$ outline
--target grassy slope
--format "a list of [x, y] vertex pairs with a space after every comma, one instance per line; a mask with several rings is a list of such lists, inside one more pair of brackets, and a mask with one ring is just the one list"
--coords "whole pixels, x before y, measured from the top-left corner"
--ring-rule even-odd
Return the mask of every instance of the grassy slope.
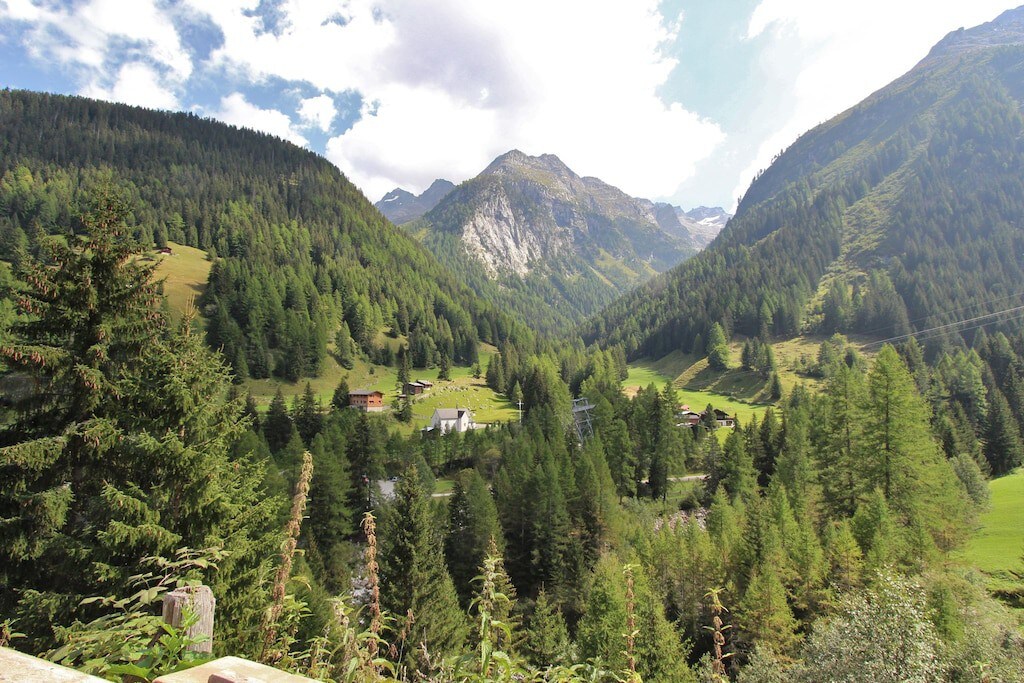
[[[471, 367], [453, 367], [451, 373], [451, 382], [437, 382], [438, 369], [413, 370], [410, 378], [431, 380], [437, 383], [433, 390], [414, 401], [414, 418], [412, 428], [426, 426], [436, 407], [468, 407], [473, 410], [475, 419], [482, 423], [515, 420], [518, 414], [505, 398], [489, 389], [484, 382], [473, 377]], [[156, 276], [164, 279], [164, 292], [173, 316], [179, 316], [191, 300], [199, 297], [205, 288], [212, 264], [201, 250], [170, 243], [172, 256], [156, 254], [148, 258], [158, 262]], [[308, 380], [313, 390], [323, 404], [328, 403], [342, 378], [346, 376], [350, 389], [375, 389], [384, 392], [386, 406], [397, 403], [397, 369], [373, 365], [360, 358], [351, 370], [344, 369], [330, 353], [319, 376]], [[304, 392], [306, 380], [291, 383], [276, 379], [246, 380], [245, 386], [260, 406], [267, 407], [279, 387], [287, 398]], [[480, 364], [484, 369], [496, 349], [488, 345], [481, 345]], [[385, 338], [378, 340], [396, 347], [402, 340]]]
[[[768, 382], [757, 373], [743, 370], [739, 365], [742, 342], [733, 342], [730, 346], [732, 367], [724, 372], [709, 369], [707, 359], [676, 351], [656, 361], [644, 360], [630, 364], [628, 376], [623, 385], [627, 395], [633, 395], [639, 387], [653, 383], [660, 388], [670, 381], [674, 383], [681, 402], [696, 410], [703, 410], [708, 403], [737, 416], [743, 424], [754, 415], [760, 416], [771, 403]], [[798, 337], [773, 344], [777, 370], [785, 393], [791, 392], [796, 385], [803, 384], [814, 390], [820, 387], [820, 380], [797, 373], [802, 358], [814, 361], [824, 337]], [[850, 339], [867, 356], [872, 356], [874, 351], [867, 352], [862, 349], [868, 339]]]
[[989, 510], [981, 516], [979, 529], [962, 552], [963, 559], [989, 576], [993, 588], [1000, 589], [1020, 587], [1023, 582], [1013, 577], [1011, 571], [1024, 572], [1024, 492], [1024, 468], [1019, 468], [1014, 473], [988, 482], [991, 495]]
[[199, 298], [205, 289], [212, 265], [204, 251], [173, 243], [167, 243], [172, 251], [172, 255], [155, 254], [150, 258], [158, 262], [155, 276], [164, 279], [164, 293], [173, 315], [179, 316], [190, 302]]

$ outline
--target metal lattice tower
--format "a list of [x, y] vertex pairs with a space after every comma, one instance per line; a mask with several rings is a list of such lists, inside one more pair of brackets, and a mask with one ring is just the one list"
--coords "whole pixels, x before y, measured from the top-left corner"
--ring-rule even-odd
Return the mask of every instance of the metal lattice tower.
[[574, 425], [578, 439], [581, 444], [587, 439], [594, 436], [592, 420], [593, 420], [591, 412], [596, 406], [590, 402], [588, 398], [582, 397], [573, 400], [573, 408], [572, 406]]

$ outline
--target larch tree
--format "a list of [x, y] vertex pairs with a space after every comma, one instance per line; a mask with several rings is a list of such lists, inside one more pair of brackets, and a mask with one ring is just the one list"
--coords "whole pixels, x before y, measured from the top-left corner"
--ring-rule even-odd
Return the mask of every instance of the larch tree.
[[864, 412], [863, 442], [865, 447], [859, 476], [867, 487], [880, 489], [890, 508], [906, 522], [915, 519], [924, 523], [940, 547], [949, 548], [963, 536], [970, 512], [967, 498], [931, 432], [929, 407], [917, 391], [912, 377], [893, 347], [886, 345], [879, 354], [868, 378], [867, 402]]

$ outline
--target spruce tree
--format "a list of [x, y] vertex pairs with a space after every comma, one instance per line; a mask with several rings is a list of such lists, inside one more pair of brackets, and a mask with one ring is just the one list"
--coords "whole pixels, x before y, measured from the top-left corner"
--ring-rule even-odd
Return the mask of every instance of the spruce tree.
[[[609, 669], [620, 672], [627, 672], [627, 589], [622, 566], [613, 555], [607, 555], [597, 564], [587, 600], [586, 611], [578, 626], [577, 640], [583, 658], [600, 657]], [[663, 603], [653, 592], [645, 572], [639, 566], [633, 566], [633, 608], [637, 627], [633, 655], [636, 661], [636, 669], [644, 681], [670, 683], [697, 680], [686, 664], [688, 647], [682, 643], [678, 633], [665, 616]]]
[[289, 414], [287, 404], [279, 386], [269, 406], [263, 424], [263, 431], [272, 452], [276, 453], [286, 445], [291, 436], [292, 420]]
[[404, 391], [404, 385], [410, 382], [411, 367], [410, 356], [407, 346], [401, 346], [398, 351], [397, 360], [398, 369], [397, 380], [400, 390]]
[[570, 663], [571, 657], [571, 644], [566, 623], [557, 602], [551, 599], [542, 585], [538, 594], [531, 617], [528, 622], [524, 646], [529, 661], [536, 667], [543, 668]]
[[722, 325], [716, 322], [712, 327], [709, 333], [706, 348], [709, 366], [714, 370], [723, 371], [728, 369], [729, 357], [728, 341]]
[[965, 532], [969, 510], [968, 502], [950, 465], [939, 449], [930, 428], [930, 411], [923, 398], [918, 395], [912, 377], [892, 346], [886, 345], [881, 351], [869, 376], [865, 425], [863, 429], [865, 452], [861, 459], [859, 478], [865, 485], [879, 488], [889, 506], [905, 523], [916, 520], [925, 525], [940, 546], [948, 548], [959, 540]]
[[997, 476], [1008, 473], [1024, 461], [1024, 449], [1018, 424], [1014, 420], [1008, 403], [1003, 393], [998, 387], [994, 385], [990, 387], [988, 398], [988, 412], [984, 424], [984, 454], [993, 474]]
[[745, 448], [741, 429], [737, 426], [726, 438], [722, 460], [722, 468], [721, 481], [733, 501], [739, 500], [748, 501], [757, 493], [757, 478], [752, 458]]
[[749, 647], [756, 643], [770, 647], [776, 652], [785, 655], [792, 651], [799, 639], [797, 633], [798, 624], [788, 603], [785, 589], [774, 567], [769, 563], [764, 563], [755, 572], [737, 610], [737, 615], [740, 628], [738, 639]]
[[325, 568], [324, 584], [331, 590], [342, 590], [339, 580], [344, 574], [342, 545], [355, 531], [355, 511], [351, 505], [352, 490], [351, 473], [346, 453], [344, 438], [338, 425], [331, 425], [314, 438], [310, 449], [314, 464], [310, 493], [308, 531], [313, 536]]
[[[430, 509], [430, 495], [422, 489], [414, 466], [409, 469], [396, 487], [395, 502], [383, 512], [380, 529], [380, 588], [383, 607], [397, 618], [407, 634], [403, 664], [417, 671], [418, 652], [422, 643], [433, 657], [443, 657], [459, 652], [468, 635], [468, 622], [458, 603], [458, 597], [445, 565], [441, 542]], [[411, 623], [405, 620], [408, 613], [412, 615]]]
[[445, 554], [452, 579], [459, 594], [462, 606], [467, 608], [474, 591], [472, 582], [487, 555], [492, 540], [503, 545], [503, 538], [494, 501], [483, 478], [474, 469], [464, 469], [456, 476], [451, 497], [448, 506], [448, 528], [444, 543]]
[[335, 411], [346, 410], [349, 406], [349, 397], [350, 389], [347, 381], [347, 377], [343, 377], [339, 382], [333, 393], [331, 401], [331, 409]]
[[309, 382], [307, 382], [302, 397], [296, 400], [293, 411], [293, 420], [296, 428], [305, 444], [311, 445], [313, 440], [323, 427], [323, 417], [320, 403], [313, 391]]
[[217, 546], [229, 552], [218, 573], [207, 579], [222, 598], [226, 620], [218, 628], [222, 642], [239, 645], [229, 634], [234, 626], [253, 626], [259, 618], [259, 602], [266, 592], [253, 577], [274, 546], [271, 527], [274, 499], [260, 495], [261, 470], [244, 456], [233, 461], [229, 449], [245, 430], [241, 399], [228, 400], [229, 378], [226, 368], [191, 330], [188, 316], [179, 330], [168, 330], [159, 311], [151, 269], [134, 258], [139, 249], [129, 240], [125, 204], [110, 190], [100, 190], [82, 221], [87, 234], [47, 244], [48, 262], [22, 260], [20, 305], [28, 317], [15, 328], [13, 342], [0, 348], [2, 359], [29, 379], [28, 390], [13, 400], [13, 420], [0, 431], [0, 519], [0, 580], [6, 588], [0, 595], [0, 618], [14, 617], [29, 639], [23, 645], [37, 651], [52, 645], [54, 628], [88, 616], [92, 607], [80, 604], [83, 597], [101, 592], [122, 595], [145, 557], [171, 557], [177, 548]]

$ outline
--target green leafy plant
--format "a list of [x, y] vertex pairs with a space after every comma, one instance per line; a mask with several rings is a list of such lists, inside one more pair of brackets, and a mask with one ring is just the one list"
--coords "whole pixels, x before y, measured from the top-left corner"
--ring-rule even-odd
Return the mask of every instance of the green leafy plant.
[[147, 558], [147, 562], [156, 566], [158, 571], [132, 576], [129, 584], [139, 589], [129, 597], [101, 596], [86, 598], [81, 604], [100, 608], [102, 615], [86, 623], [77, 621], [70, 626], [57, 628], [57, 638], [61, 645], [44, 656], [51, 661], [94, 675], [129, 683], [149, 682], [160, 676], [196, 666], [210, 659], [208, 655], [193, 651], [190, 647], [203, 642], [206, 638], [187, 635], [199, 616], [185, 607], [183, 623], [177, 627], [167, 624], [157, 610], [164, 594], [175, 588], [198, 584], [197, 572], [214, 567], [214, 561], [222, 555], [218, 550], [196, 551], [180, 548], [175, 559]]

